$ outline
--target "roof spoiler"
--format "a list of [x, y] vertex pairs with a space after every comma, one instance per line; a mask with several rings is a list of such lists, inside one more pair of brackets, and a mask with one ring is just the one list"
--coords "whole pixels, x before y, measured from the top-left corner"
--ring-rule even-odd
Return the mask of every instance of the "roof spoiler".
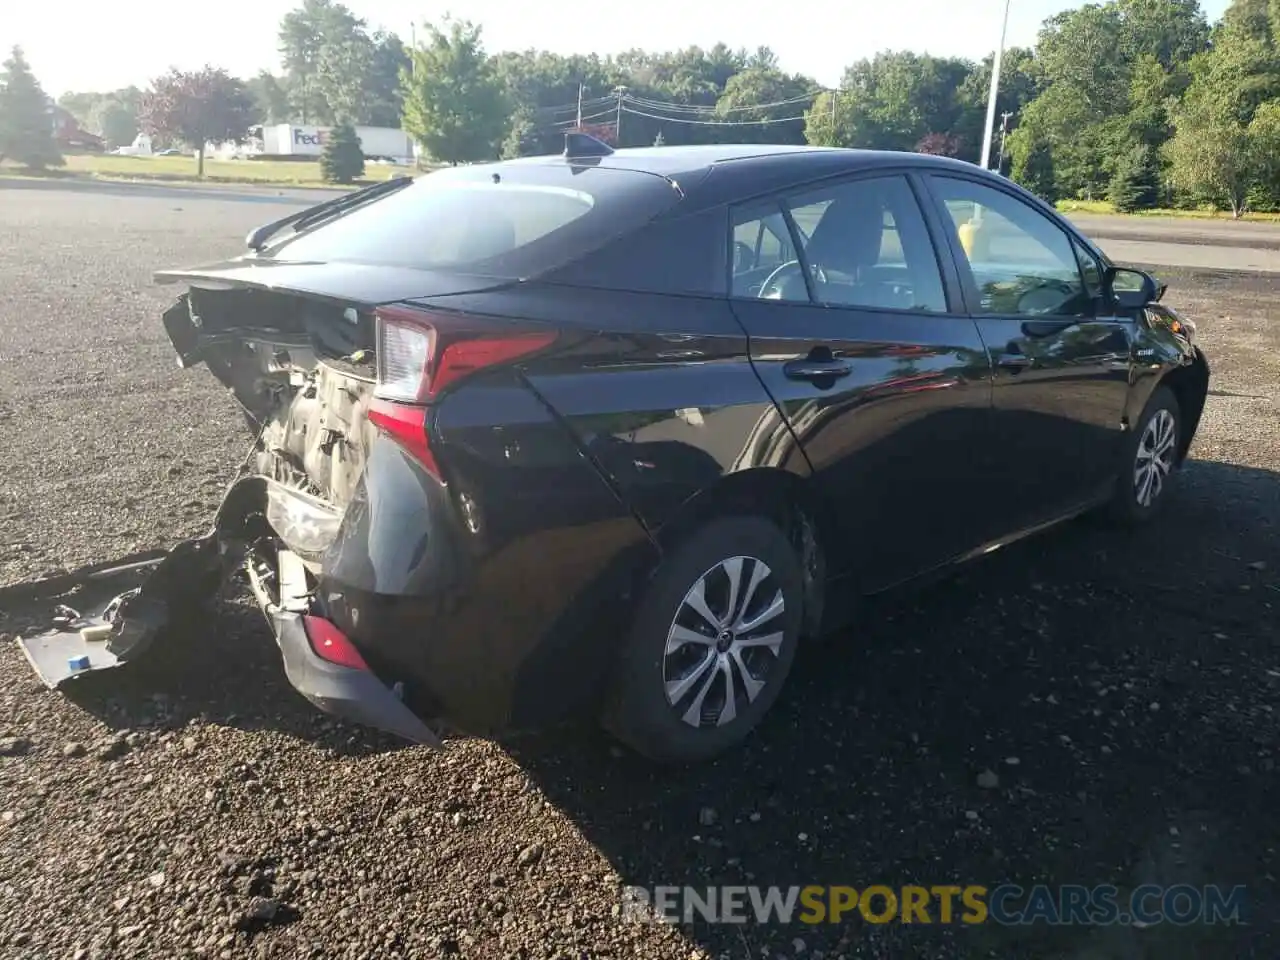
[[588, 134], [577, 132], [565, 132], [565, 140], [564, 157], [568, 159], [589, 158], [598, 158], [614, 154], [613, 148], [601, 140]]

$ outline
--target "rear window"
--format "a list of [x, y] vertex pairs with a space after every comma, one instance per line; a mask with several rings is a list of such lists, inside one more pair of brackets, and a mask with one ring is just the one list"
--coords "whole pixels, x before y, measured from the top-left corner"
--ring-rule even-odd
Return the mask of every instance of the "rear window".
[[541, 168], [476, 167], [437, 172], [422, 177], [413, 185], [291, 238], [271, 253], [282, 260], [340, 262], [444, 270], [509, 278], [529, 277], [575, 260], [624, 232], [640, 226], [675, 203], [679, 197], [665, 180], [647, 174], [615, 170], [577, 171], [548, 164]]

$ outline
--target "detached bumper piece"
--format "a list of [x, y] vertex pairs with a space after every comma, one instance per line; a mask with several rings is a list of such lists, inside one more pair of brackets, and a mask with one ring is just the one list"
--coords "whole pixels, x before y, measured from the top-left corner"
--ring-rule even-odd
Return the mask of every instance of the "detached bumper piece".
[[[167, 553], [140, 555], [47, 579], [0, 590], [0, 606], [8, 611], [32, 603], [58, 603], [48, 628], [16, 641], [45, 685], [54, 688], [75, 677], [121, 665], [142, 655], [173, 621], [196, 610], [216, 594], [226, 575], [244, 562], [251, 585], [275, 635], [289, 682], [310, 702], [327, 713], [392, 733], [412, 742], [440, 748], [441, 739], [372, 672], [355, 646], [336, 626], [315, 612], [306, 563], [315, 563], [337, 531], [340, 517], [329, 506], [256, 475], [238, 479], [228, 490], [209, 536], [183, 542]], [[275, 550], [268, 563], [263, 551]]]
[[0, 603], [47, 600], [75, 592], [74, 602], [85, 612], [60, 603], [47, 630], [18, 638], [17, 643], [34, 670], [50, 689], [75, 677], [122, 664], [145, 652], [157, 635], [169, 624], [172, 613], [206, 599], [220, 578], [218, 547], [214, 537], [185, 541], [168, 553], [103, 565], [0, 592]]
[[[248, 565], [251, 585], [275, 634], [289, 682], [307, 700], [326, 713], [394, 734], [411, 742], [439, 748], [442, 740], [370, 670], [357, 649], [331, 622], [310, 612], [314, 602], [307, 584], [306, 569], [300, 557], [285, 548], [279, 548], [274, 571], [252, 562]], [[279, 590], [273, 590], [270, 580], [275, 580]]]

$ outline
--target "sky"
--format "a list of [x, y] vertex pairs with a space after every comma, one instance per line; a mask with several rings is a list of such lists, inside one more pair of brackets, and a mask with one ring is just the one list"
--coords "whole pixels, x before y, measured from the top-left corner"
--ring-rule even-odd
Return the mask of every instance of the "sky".
[[[835, 0], [803, 7], [772, 0], [655, 0], [605, 4], [509, 0], [467, 0], [452, 11], [482, 25], [488, 51], [536, 48], [561, 53], [614, 53], [634, 47], [657, 50], [723, 42], [733, 48], [772, 47], [785, 70], [810, 75], [823, 85], [835, 86], [846, 65], [880, 50], [899, 49], [980, 59], [998, 44], [1004, 0]], [[277, 69], [276, 35], [281, 16], [299, 4], [294, 0], [231, 0], [176, 4], [171, 0], [116, 0], [112, 3], [82, 3], [72, 13], [64, 3], [0, 0], [0, 52], [20, 44], [46, 92], [56, 97], [68, 91], [107, 90], [131, 84], [143, 85], [172, 66], [189, 69], [209, 63], [246, 78], [264, 68]], [[411, 26], [451, 13], [450, 8], [404, 0], [347, 0], [347, 6], [370, 23], [409, 38]], [[1008, 45], [1031, 45], [1044, 18], [1080, 4], [1062, 0], [1011, 0]], [[1211, 21], [1219, 18], [1228, 0], [1200, 0]]]

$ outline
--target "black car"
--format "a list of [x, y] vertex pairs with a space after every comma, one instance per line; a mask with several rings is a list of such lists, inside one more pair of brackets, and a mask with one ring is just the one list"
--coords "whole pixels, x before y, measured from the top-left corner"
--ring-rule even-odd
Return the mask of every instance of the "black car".
[[1118, 268], [1054, 210], [1006, 180], [962, 162], [921, 155], [756, 145], [618, 150], [572, 135], [563, 155], [453, 168], [348, 194], [253, 232], [245, 257], [158, 276], [189, 288], [163, 318], [183, 367], [203, 362], [235, 394], [258, 438], [244, 474], [231, 488], [208, 537], [181, 545], [141, 585], [52, 646], [27, 651], [48, 682], [136, 656], [174, 608], [194, 603], [232, 567], [243, 567], [272, 622], [292, 685], [321, 709], [434, 744], [425, 717], [484, 734], [589, 712], [640, 753], [663, 761], [704, 759], [743, 739], [776, 700], [802, 638], [840, 626], [859, 597], [940, 570], [1098, 506], [1125, 522], [1147, 521], [1160, 507], [1201, 419], [1209, 373], [1191, 324], [1157, 302], [1164, 290], [1147, 274]]

